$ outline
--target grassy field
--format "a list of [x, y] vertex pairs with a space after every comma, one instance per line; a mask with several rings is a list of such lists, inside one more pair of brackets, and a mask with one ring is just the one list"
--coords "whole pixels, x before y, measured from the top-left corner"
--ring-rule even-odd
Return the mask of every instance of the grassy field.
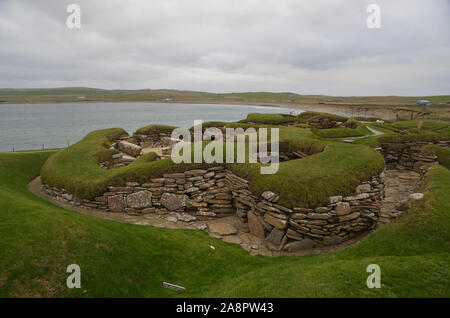
[[[26, 183], [38, 174], [43, 164], [52, 153], [0, 154], [0, 267], [0, 297], [260, 297], [450, 297], [450, 230], [450, 171], [435, 165], [422, 187], [428, 190], [423, 201], [415, 202], [410, 213], [396, 222], [379, 229], [358, 245], [336, 252], [315, 256], [269, 258], [260, 256], [252, 257], [238, 246], [213, 239], [200, 230], [173, 230], [119, 223], [75, 213], [53, 205], [27, 191]], [[81, 266], [82, 289], [69, 289], [65, 287], [67, 265], [75, 263]], [[366, 267], [370, 264], [380, 264], [382, 288], [377, 289], [366, 288]], [[186, 287], [185, 292], [175, 292], [162, 287], [163, 280]]]
[[405, 138], [419, 138], [438, 139], [443, 138], [443, 140], [450, 138], [450, 126], [448, 122], [444, 121], [422, 121], [422, 127], [419, 131], [418, 127], [419, 121], [417, 120], [412, 120], [408, 121], [397, 121], [387, 122], [383, 124], [375, 123], [366, 124], [367, 126], [383, 133], [383, 135], [373, 136], [369, 138], [364, 138], [355, 140], [354, 143], [367, 145], [373, 147], [379, 146], [380, 140], [386, 140], [386, 138], [395, 137], [401, 138], [402, 136]]
[[443, 166], [447, 168], [448, 169], [450, 169], [450, 149], [448, 148], [441, 147], [434, 145], [426, 145], [424, 149], [428, 149], [436, 154], [438, 162]]
[[426, 133], [446, 134], [450, 134], [450, 123], [446, 121], [428, 120], [422, 121], [419, 131], [419, 120], [410, 120], [408, 121], [396, 121], [382, 124], [376, 123], [370, 124], [376, 129], [380, 128], [392, 131], [397, 133], [404, 132], [411, 134]]
[[[337, 97], [322, 95], [304, 95], [287, 92], [276, 93], [271, 92], [213, 93], [162, 89], [122, 90], [111, 90], [77, 87], [69, 87], [67, 88], [28, 89], [0, 89], [0, 103], [58, 103], [97, 102], [162, 102], [197, 103], [246, 104], [281, 106], [296, 108], [306, 108], [329, 112], [337, 111], [356, 116], [366, 117], [366, 115], [385, 118], [410, 119], [418, 117], [434, 119], [438, 118], [450, 120], [450, 95], [436, 96], [412, 96], [408, 97], [394, 96]], [[431, 106], [417, 106], [415, 101], [423, 99], [429, 100], [434, 104]]]
[[337, 97], [324, 95], [304, 95], [287, 92], [276, 93], [274, 92], [250, 92], [228, 93], [213, 93], [189, 91], [162, 89], [122, 90], [112, 90], [78, 87], [67, 87], [65, 88], [29, 89], [0, 89], [0, 102], [7, 103], [27, 103], [50, 102], [69, 102], [92, 101], [180, 101], [195, 100], [201, 102], [265, 102], [269, 103], [274, 102], [295, 103], [299, 102], [308, 103], [319, 103], [337, 104], [342, 103], [371, 105], [415, 105], [417, 100], [424, 99], [429, 100], [434, 103], [441, 103], [450, 102], [450, 96], [446, 95], [440, 96], [412, 96], [408, 97], [398, 96]]

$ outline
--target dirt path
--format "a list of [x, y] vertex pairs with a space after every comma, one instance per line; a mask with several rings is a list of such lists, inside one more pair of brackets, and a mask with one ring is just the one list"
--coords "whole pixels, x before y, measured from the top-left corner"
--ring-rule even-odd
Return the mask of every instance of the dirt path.
[[379, 131], [368, 126], [365, 127], [370, 130], [373, 134], [372, 136], [376, 136], [384, 134], [383, 132]]
[[347, 140], [352, 141], [358, 139], [366, 138], [380, 135], [384, 134], [383, 132], [376, 130], [368, 126], [365, 127], [370, 130], [373, 134], [371, 135], [360, 136], [354, 137], [347, 137], [343, 138], [341, 137], [337, 137], [337, 139]]

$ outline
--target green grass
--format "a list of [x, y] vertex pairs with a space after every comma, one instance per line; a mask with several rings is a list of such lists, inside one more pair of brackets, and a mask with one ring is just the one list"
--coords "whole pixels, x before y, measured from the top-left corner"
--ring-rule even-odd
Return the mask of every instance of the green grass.
[[346, 117], [333, 114], [320, 112], [311, 111], [307, 111], [299, 114], [298, 117], [300, 119], [304, 121], [302, 122], [309, 122], [313, 120], [313, 119], [326, 118], [332, 119], [338, 121], [344, 122], [348, 120], [348, 118]]
[[166, 125], [151, 124], [153, 125], [150, 125], [137, 129], [136, 133], [141, 134], [160, 133], [166, 133], [171, 134], [174, 129], [178, 127]]
[[291, 124], [299, 122], [299, 121], [298, 117], [290, 115], [284, 114], [273, 114], [253, 113], [249, 113], [246, 119], [240, 121], [240, 122], [245, 123], [268, 124], [274, 125]]
[[396, 121], [382, 124], [378, 123], [373, 123], [374, 129], [381, 128], [397, 133], [404, 131], [410, 134], [431, 133], [442, 134], [446, 134], [450, 135], [450, 126], [449, 122], [441, 121], [436, 121], [426, 120], [422, 121], [422, 126], [420, 131], [418, 130], [419, 120], [412, 120], [408, 121]]
[[316, 135], [323, 138], [335, 138], [356, 137], [363, 136], [372, 134], [371, 133], [371, 131], [363, 124], [358, 123], [356, 128], [340, 128], [320, 129], [312, 128], [311, 131]]
[[373, 124], [369, 124], [368, 126], [374, 129], [383, 133], [382, 135], [371, 136], [367, 138], [362, 138], [354, 140], [353, 144], [360, 144], [369, 146], [374, 148], [380, 146], [380, 139], [385, 137], [398, 136], [398, 134], [388, 129], [377, 127], [379, 126], [374, 126]]
[[[417, 116], [430, 119], [450, 120], [450, 95], [434, 96], [357, 96], [337, 97], [322, 95], [304, 95], [287, 92], [264, 92], [214, 93], [165, 89], [117, 90], [112, 90], [78, 87], [67, 87], [63, 88], [25, 89], [0, 89], [0, 103], [68, 103], [91, 102], [133, 102], [186, 103], [210, 103], [229, 104], [241, 104], [297, 107], [302, 108], [306, 107], [320, 111], [331, 108], [349, 113], [350, 107], [357, 114], [361, 114], [371, 110], [376, 111], [383, 118], [390, 118], [394, 116], [411, 119]], [[416, 101], [420, 99], [430, 100], [434, 106], [417, 106]], [[437, 103], [445, 103], [441, 105]]]
[[[260, 175], [259, 165], [251, 164], [237, 164], [230, 167], [234, 172], [250, 181], [251, 189], [259, 194], [266, 190], [281, 194], [280, 203], [290, 207], [294, 206], [313, 207], [328, 203], [328, 197], [334, 195], [350, 195], [361, 181], [380, 172], [384, 167], [384, 161], [380, 154], [368, 147], [359, 145], [351, 145], [339, 143], [327, 143], [324, 151], [315, 154], [306, 158], [282, 162], [276, 174]], [[315, 142], [306, 142], [298, 144], [298, 148], [304, 151], [319, 146]]]
[[[280, 163], [279, 173], [272, 175], [261, 175], [260, 170], [261, 164], [240, 164], [230, 165], [230, 169], [252, 181], [253, 190], [258, 193], [269, 190], [282, 194], [280, 202], [288, 206], [316, 206], [320, 204], [327, 204], [329, 195], [346, 194], [351, 194], [360, 182], [380, 172], [384, 166], [383, 158], [374, 150], [366, 146], [329, 143], [317, 139], [309, 130], [296, 127], [274, 126], [280, 128], [280, 142], [285, 142], [289, 144], [290, 150], [299, 150], [312, 155], [304, 159], [298, 159]], [[79, 198], [86, 198], [91, 199], [105, 192], [108, 185], [122, 185], [129, 181], [145, 182], [148, 178], [160, 176], [165, 172], [174, 171], [182, 171], [189, 167], [206, 166], [201, 164], [174, 164], [170, 158], [157, 161], [139, 160], [123, 168], [106, 170], [100, 168], [99, 163], [110, 158], [115, 151], [110, 149], [111, 141], [125, 133], [122, 129], [107, 129], [92, 132], [79, 142], [55, 154], [44, 164], [41, 175], [43, 182], [56, 187], [65, 189]], [[240, 123], [228, 123], [227, 126], [240, 126]]]
[[449, 169], [450, 169], [450, 149], [448, 148], [438, 146], [436, 145], [430, 144], [425, 146], [424, 147], [425, 150], [429, 150], [434, 153], [437, 157], [439, 164]]
[[[368, 126], [384, 133], [383, 135], [374, 136], [367, 138], [358, 139], [353, 142], [356, 144], [364, 144], [372, 147], [376, 147], [380, 145], [380, 142], [386, 142], [404, 140], [418, 140], [431, 141], [448, 140], [450, 137], [450, 132], [449, 123], [442, 121], [423, 121], [423, 125], [421, 131], [417, 130], [418, 121], [393, 121], [385, 124], [373, 123], [369, 124]], [[403, 131], [407, 131], [401, 134], [399, 133]]]
[[[138, 181], [142, 181], [147, 179], [151, 176], [161, 175], [164, 171], [170, 171], [174, 166], [173, 162], [169, 159], [154, 161], [154, 155], [150, 153], [146, 156], [143, 156], [128, 166], [118, 169], [105, 170], [99, 167], [99, 163], [108, 160], [118, 150], [110, 149], [112, 141], [127, 133], [122, 129], [116, 128], [108, 129], [91, 132], [81, 141], [63, 150], [58, 152], [47, 161], [44, 165], [41, 173], [43, 182], [65, 189], [80, 198], [93, 198], [106, 191], [107, 185], [123, 185], [125, 182], [134, 180]], [[181, 163], [178, 168], [181, 169], [185, 166]]]
[[[438, 105], [434, 106], [420, 107], [415, 106], [417, 100], [422, 99], [429, 100], [434, 103], [443, 102], [450, 102], [450, 96], [446, 95], [438, 96], [420, 96], [415, 97], [393, 96], [360, 96], [337, 97], [322, 95], [304, 95], [288, 92], [249, 92], [227, 93], [213, 93], [190, 91], [163, 89], [154, 90], [150, 89], [132, 90], [113, 90], [79, 87], [65, 87], [63, 88], [17, 89], [0, 89], [0, 102], [9, 103], [29, 103], [62, 102], [105, 101], [181, 101], [204, 102], [251, 102], [270, 104], [282, 103], [287, 104], [312, 104], [323, 103], [336, 105], [345, 104], [350, 104], [356, 106], [380, 105], [381, 107], [385, 107], [389, 105], [405, 105], [412, 106], [425, 112], [447, 107]], [[79, 99], [79, 96], [84, 96], [84, 99]]]
[[[38, 174], [43, 164], [52, 153], [0, 154], [0, 232], [2, 236], [0, 243], [0, 297], [229, 297], [450, 297], [449, 243], [450, 239], [450, 172], [442, 167], [435, 167], [425, 181], [424, 188], [428, 189], [424, 200], [414, 203], [412, 211], [401, 219], [376, 231], [358, 245], [336, 252], [315, 256], [270, 258], [261, 256], [253, 257], [236, 245], [222, 242], [196, 230], [173, 230], [119, 223], [95, 218], [69, 211], [53, 205], [27, 191], [26, 186], [29, 179]], [[65, 282], [67, 277], [66, 266], [75, 263], [81, 266], [81, 289], [66, 289]], [[370, 264], [380, 264], [382, 289], [368, 289], [365, 284], [368, 275], [365, 268]], [[162, 287], [163, 280], [186, 287], [185, 292], [175, 292]]]

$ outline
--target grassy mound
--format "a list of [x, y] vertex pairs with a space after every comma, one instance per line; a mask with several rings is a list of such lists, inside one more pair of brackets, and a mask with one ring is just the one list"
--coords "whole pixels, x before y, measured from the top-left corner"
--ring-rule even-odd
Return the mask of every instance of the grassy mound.
[[417, 120], [411, 120], [407, 121], [398, 121], [381, 124], [379, 123], [372, 124], [376, 127], [385, 129], [397, 133], [403, 132], [407, 134], [439, 134], [450, 135], [450, 123], [443, 121], [433, 121], [427, 120], [422, 122], [421, 130], [418, 129], [419, 121]]
[[320, 129], [312, 128], [311, 131], [316, 135], [323, 138], [335, 138], [356, 137], [363, 136], [372, 134], [371, 133], [371, 132], [365, 125], [360, 123], [356, 123], [356, 128], [340, 128]]
[[448, 123], [440, 121], [423, 121], [423, 125], [420, 131], [417, 129], [418, 121], [394, 121], [396, 122], [384, 123], [386, 124], [372, 123], [367, 126], [383, 133], [383, 135], [374, 136], [369, 138], [358, 139], [354, 142], [358, 144], [363, 144], [374, 147], [379, 146], [381, 141], [383, 142], [415, 141], [415, 140], [432, 142], [442, 140], [448, 140], [450, 137], [450, 129]]
[[[435, 167], [426, 179], [423, 187], [430, 190], [422, 201], [414, 203], [412, 211], [401, 219], [370, 234], [368, 239], [353, 247], [327, 254], [298, 257], [253, 257], [236, 245], [211, 238], [202, 231], [192, 230], [174, 230], [120, 223], [91, 217], [62, 209], [30, 193], [26, 188], [28, 180], [39, 173], [43, 164], [52, 153], [0, 154], [0, 231], [2, 235], [0, 254], [0, 297], [267, 297], [446, 297], [450, 296], [449, 237], [450, 219], [450, 172], [442, 167]], [[66, 266], [76, 263], [82, 268], [81, 289], [66, 289]], [[380, 289], [368, 289], [366, 267], [370, 264], [379, 264], [382, 272]], [[162, 287], [163, 280], [187, 287], [184, 292], [171, 291]]]
[[44, 165], [41, 172], [42, 181], [46, 183], [59, 188], [63, 188], [81, 198], [87, 198], [91, 199], [106, 191], [107, 185], [122, 185], [131, 180], [143, 181], [147, 178], [154, 175], [159, 175], [164, 171], [168, 171], [174, 165], [170, 159], [154, 161], [155, 155], [151, 153], [141, 157], [130, 165], [119, 169], [105, 170], [99, 167], [99, 163], [109, 159], [116, 150], [110, 149], [112, 141], [125, 134], [124, 130], [115, 128], [95, 131], [90, 133], [79, 142], [53, 155]]
[[[289, 206], [316, 206], [320, 204], [327, 204], [328, 196], [339, 194], [351, 194], [362, 179], [366, 179], [382, 170], [384, 166], [383, 158], [375, 151], [365, 146], [330, 143], [318, 141], [309, 130], [295, 127], [279, 126], [280, 132], [280, 142], [287, 143], [292, 151], [297, 150], [314, 155], [309, 157], [280, 163], [280, 167], [278, 173], [274, 175], [261, 175], [260, 170], [261, 164], [230, 164], [230, 168], [238, 174], [251, 180], [253, 188], [256, 192], [271, 190], [282, 195], [280, 202]], [[139, 159], [127, 166], [119, 169], [105, 170], [99, 167], [99, 163], [107, 159], [115, 150], [110, 149], [111, 141], [125, 132], [120, 129], [106, 129], [92, 132], [79, 142], [55, 154], [44, 164], [41, 174], [43, 182], [56, 187], [63, 188], [81, 198], [91, 199], [106, 191], [108, 185], [122, 185], [129, 181], [138, 181], [143, 182], [151, 177], [156, 177], [170, 171], [182, 171], [190, 167], [199, 167], [207, 164], [174, 164], [170, 158], [156, 161]], [[227, 126], [240, 126], [240, 123], [228, 123]]]
[[446, 140], [450, 137], [446, 135], [435, 134], [431, 134], [411, 135], [401, 135], [395, 134], [397, 135], [383, 136], [379, 139], [380, 142], [385, 143], [390, 143], [411, 142], [417, 141], [428, 142], [437, 142], [442, 140]]
[[139, 134], [143, 134], [160, 133], [164, 133], [171, 134], [174, 129], [178, 127], [173, 126], [165, 125], [152, 124], [138, 129], [137, 129], [136, 133]]
[[292, 115], [284, 114], [273, 114], [253, 113], [249, 113], [246, 119], [240, 121], [240, 122], [245, 123], [268, 124], [276, 125], [291, 124], [299, 122], [298, 117]]
[[450, 149], [431, 144], [427, 145], [425, 145], [423, 149], [429, 151], [433, 153], [437, 156], [438, 162], [443, 166], [449, 169], [450, 169]]
[[297, 117], [300, 119], [304, 122], [307, 121], [307, 122], [311, 121], [315, 119], [325, 118], [332, 119], [338, 121], [344, 122], [348, 120], [348, 118], [346, 117], [328, 113], [317, 112], [311, 111], [301, 112]]

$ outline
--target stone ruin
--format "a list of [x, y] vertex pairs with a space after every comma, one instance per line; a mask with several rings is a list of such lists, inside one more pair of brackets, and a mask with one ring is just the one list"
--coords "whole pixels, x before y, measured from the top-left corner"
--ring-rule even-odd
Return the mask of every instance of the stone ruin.
[[448, 148], [450, 143], [449, 140], [432, 141], [417, 141], [405, 139], [393, 140], [380, 143], [380, 147], [379, 150], [385, 159], [387, 169], [412, 170], [423, 174], [423, 168], [426, 164], [437, 163], [437, 156], [430, 152], [424, 150], [423, 147], [428, 144], [433, 144], [437, 146]]
[[[176, 140], [172, 139], [169, 133], [161, 132], [151, 132], [146, 134], [138, 133], [134, 133], [132, 137], [123, 137], [119, 140], [113, 143], [111, 148], [120, 151], [112, 156], [110, 160], [100, 163], [100, 166], [105, 169], [115, 169], [123, 167], [135, 161], [140, 156], [153, 151], [157, 155], [156, 160], [164, 159], [170, 157], [173, 146], [182, 140]], [[297, 150], [289, 151], [289, 142], [279, 142], [279, 152], [278, 154], [280, 162], [291, 160], [305, 158], [311, 154]], [[210, 135], [206, 134], [204, 129], [200, 138], [204, 140], [213, 140]], [[226, 136], [225, 127], [221, 127], [225, 142], [228, 140]], [[277, 155], [271, 152], [270, 144], [268, 144], [267, 151], [273, 155]], [[258, 155], [258, 161], [264, 158]], [[192, 136], [195, 134], [191, 131]]]
[[172, 140], [170, 134], [165, 132], [152, 132], [145, 134], [140, 134], [136, 132], [132, 137], [124, 137], [112, 144], [112, 148], [120, 151], [112, 156], [111, 160], [100, 163], [100, 166], [105, 169], [114, 169], [123, 167], [135, 161], [140, 156], [153, 151], [157, 155], [156, 160], [167, 158], [170, 156], [173, 145], [179, 141], [175, 140]]
[[[385, 197], [385, 172], [363, 181], [355, 190], [355, 194], [346, 196], [341, 195], [331, 196], [326, 204], [314, 207], [304, 207], [300, 206], [288, 207], [279, 203], [280, 195], [268, 190], [258, 194], [251, 190], [249, 181], [238, 176], [224, 166], [219, 165], [204, 169], [194, 169], [173, 173], [165, 173], [158, 177], [151, 178], [144, 183], [128, 182], [123, 186], [109, 186], [106, 192], [92, 200], [78, 199], [63, 189], [43, 185], [45, 192], [60, 201], [87, 208], [113, 213], [124, 213], [132, 215], [156, 214], [160, 215], [176, 213], [178, 221], [189, 222], [213, 219], [235, 215], [248, 226], [250, 234], [264, 240], [272, 250], [293, 252], [312, 246], [327, 246], [341, 243], [374, 229], [392, 216], [382, 209], [382, 204]], [[414, 170], [423, 173], [423, 165], [436, 161], [436, 156], [423, 152], [422, 147], [431, 142], [409, 141], [382, 143], [379, 150], [385, 158], [388, 169]], [[170, 150], [174, 143], [166, 133], [121, 138], [113, 147], [121, 152], [113, 156], [110, 168], [119, 167], [133, 161], [147, 149], [160, 148]], [[280, 144], [280, 157], [284, 156], [286, 160], [305, 157], [309, 154], [302, 153], [287, 153], [288, 145]], [[449, 141], [432, 142], [438, 146], [448, 147]]]
[[131, 215], [157, 214], [161, 215], [175, 213], [179, 221], [192, 222], [199, 220], [207, 220], [236, 215], [244, 223], [248, 223], [250, 234], [262, 239], [274, 250], [295, 251], [314, 244], [322, 246], [338, 244], [376, 227], [380, 211], [380, 203], [384, 195], [384, 173], [375, 176], [363, 182], [357, 187], [354, 195], [346, 196], [332, 196], [325, 205], [314, 207], [289, 207], [279, 204], [280, 196], [272, 191], [265, 191], [258, 195], [251, 190], [249, 181], [238, 176], [224, 166], [216, 166], [205, 169], [197, 169], [174, 173], [166, 173], [160, 177], [150, 178], [146, 183], [130, 182], [118, 187], [110, 186], [106, 192], [92, 200], [78, 199], [64, 190], [44, 185], [44, 190], [59, 201], [87, 208], [113, 213], [125, 213]]

